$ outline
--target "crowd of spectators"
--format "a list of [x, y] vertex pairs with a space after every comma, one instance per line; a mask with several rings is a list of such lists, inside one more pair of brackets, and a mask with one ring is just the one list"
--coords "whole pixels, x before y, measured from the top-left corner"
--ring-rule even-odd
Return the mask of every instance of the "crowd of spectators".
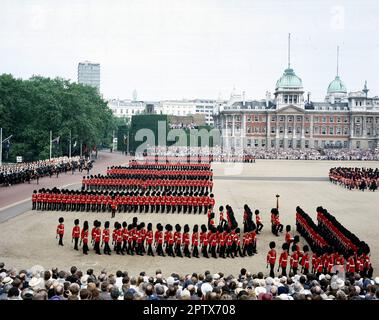
[[346, 160], [379, 161], [379, 150], [345, 149], [341, 148], [337, 149], [316, 149], [312, 148], [302, 149], [280, 148], [252, 147], [241, 148], [243, 147], [222, 148], [218, 146], [214, 147], [192, 147], [173, 146], [169, 147], [152, 147], [147, 149], [147, 155], [170, 156], [182, 157], [187, 156], [193, 157], [200, 156], [206, 157], [212, 154], [214, 161], [224, 161], [228, 159], [236, 159], [248, 156], [255, 159], [299, 160]]
[[379, 277], [372, 279], [361, 277], [357, 274], [344, 277], [344, 275], [322, 274], [317, 277], [313, 274], [275, 277], [265, 277], [262, 272], [252, 273], [243, 268], [237, 277], [220, 272], [212, 274], [208, 271], [183, 275], [174, 273], [167, 277], [163, 275], [161, 270], [157, 270], [154, 275], [149, 275], [144, 272], [134, 276], [120, 270], [115, 273], [111, 273], [104, 269], [97, 276], [91, 268], [84, 272], [73, 266], [69, 272], [55, 268], [46, 271], [41, 267], [35, 267], [29, 270], [23, 270], [17, 271], [13, 268], [6, 269], [1, 262], [0, 267], [0, 300], [379, 300]]
[[9, 186], [26, 182], [30, 183], [33, 179], [37, 181], [41, 178], [47, 176], [51, 177], [56, 174], [57, 178], [60, 173], [75, 172], [76, 169], [80, 171], [87, 170], [87, 174], [93, 166], [93, 160], [86, 160], [85, 158], [77, 156], [78, 157], [60, 157], [32, 162], [17, 163], [11, 164], [5, 164], [0, 167], [0, 186]]

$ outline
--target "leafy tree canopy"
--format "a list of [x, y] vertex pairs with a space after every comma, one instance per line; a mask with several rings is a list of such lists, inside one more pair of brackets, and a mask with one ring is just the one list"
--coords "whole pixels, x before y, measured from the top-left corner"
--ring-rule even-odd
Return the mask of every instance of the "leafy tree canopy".
[[0, 125], [3, 129], [3, 139], [10, 135], [13, 135], [7, 161], [14, 161], [16, 156], [23, 156], [25, 161], [29, 161], [49, 158], [50, 129], [54, 138], [60, 136], [60, 144], [53, 147], [53, 156], [68, 155], [70, 131], [72, 139], [72, 154], [80, 154], [80, 143], [88, 149], [98, 146], [110, 145], [113, 130], [117, 129], [116, 121], [107, 104], [97, 92], [95, 88], [75, 83], [59, 78], [52, 79], [39, 76], [34, 76], [27, 80], [17, 79], [8, 74], [2, 74], [0, 78]]

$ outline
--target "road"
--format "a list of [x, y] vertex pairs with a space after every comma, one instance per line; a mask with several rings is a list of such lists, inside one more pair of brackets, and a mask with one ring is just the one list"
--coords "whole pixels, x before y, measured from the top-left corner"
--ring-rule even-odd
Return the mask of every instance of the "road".
[[[62, 174], [57, 179], [54, 175], [52, 178], [46, 177], [39, 180], [39, 184], [37, 185], [36, 181], [32, 181], [29, 185], [28, 183], [20, 184], [8, 187], [0, 187], [0, 223], [30, 210], [31, 205], [30, 201], [33, 190], [37, 189], [58, 187], [62, 188], [66, 187], [72, 189], [80, 189], [82, 177], [87, 173], [77, 171], [73, 175], [72, 173]], [[96, 174], [100, 173], [104, 174], [108, 166], [115, 165], [126, 165], [131, 158], [118, 152], [111, 153], [106, 151], [100, 151], [98, 154], [98, 158], [95, 162], [93, 168], [90, 172], [90, 174]]]

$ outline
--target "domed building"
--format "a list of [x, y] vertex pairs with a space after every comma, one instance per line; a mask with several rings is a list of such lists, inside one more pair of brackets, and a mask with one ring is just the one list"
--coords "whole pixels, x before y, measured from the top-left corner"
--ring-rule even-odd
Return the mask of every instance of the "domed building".
[[327, 90], [327, 94], [325, 98], [325, 101], [330, 103], [333, 104], [336, 102], [346, 102], [348, 96], [346, 87], [338, 75], [337, 75], [334, 80], [330, 83]]
[[348, 93], [347, 88], [338, 73], [338, 50], [337, 54], [337, 72], [334, 80], [329, 83], [325, 100], [319, 102], [310, 100], [310, 92], [305, 102], [303, 97], [304, 91], [302, 80], [290, 66], [290, 50], [288, 56], [288, 65], [283, 74], [275, 84], [274, 99], [271, 99], [269, 92], [266, 93], [266, 99], [256, 99], [250, 100], [234, 94], [223, 110], [214, 117], [215, 124], [221, 131], [223, 148], [243, 148], [247, 149], [252, 148], [317, 149], [332, 148], [373, 149], [379, 147], [379, 97], [368, 98], [367, 83], [362, 90]]

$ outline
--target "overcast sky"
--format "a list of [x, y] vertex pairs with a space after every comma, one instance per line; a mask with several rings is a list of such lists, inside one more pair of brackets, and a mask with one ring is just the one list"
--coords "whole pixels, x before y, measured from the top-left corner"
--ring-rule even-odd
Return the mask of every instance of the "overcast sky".
[[77, 65], [79, 61], [89, 60], [101, 63], [101, 90], [105, 98], [131, 98], [134, 88], [138, 93], [138, 100], [152, 100], [193, 98], [229, 98], [234, 85], [238, 91], [245, 91], [248, 98], [263, 99], [266, 91], [274, 92], [275, 84], [287, 65], [287, 34], [292, 33], [291, 52], [291, 63], [297, 75], [302, 78], [305, 91], [310, 91], [312, 100], [324, 99], [327, 87], [336, 74], [336, 46], [340, 44], [340, 75], [349, 91], [360, 90], [367, 79], [371, 95], [379, 95], [379, 1], [337, 1], [288, 1], [220, 0], [216, 1], [198, 0], [152, 1], [146, 0], [0, 0], [0, 73], [10, 73], [17, 77], [27, 78], [34, 74], [52, 77], [60, 76], [77, 82]]

